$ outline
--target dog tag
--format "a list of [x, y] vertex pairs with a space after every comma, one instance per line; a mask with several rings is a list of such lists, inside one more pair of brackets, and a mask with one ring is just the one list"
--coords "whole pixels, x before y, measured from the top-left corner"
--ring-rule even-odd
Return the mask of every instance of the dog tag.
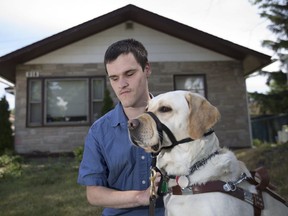
[[180, 187], [182, 188], [186, 188], [189, 184], [189, 179], [185, 176], [181, 176], [178, 178], [178, 182], [177, 182]]

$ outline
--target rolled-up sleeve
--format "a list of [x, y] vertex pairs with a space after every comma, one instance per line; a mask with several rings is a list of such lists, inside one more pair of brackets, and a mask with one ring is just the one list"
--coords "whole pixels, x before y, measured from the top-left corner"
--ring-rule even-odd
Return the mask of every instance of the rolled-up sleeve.
[[107, 186], [107, 177], [108, 173], [106, 164], [97, 141], [93, 135], [93, 133], [97, 132], [97, 129], [95, 132], [95, 128], [90, 128], [90, 129], [86, 137], [84, 149], [83, 158], [80, 164], [78, 178], [78, 182], [80, 185], [91, 186]]

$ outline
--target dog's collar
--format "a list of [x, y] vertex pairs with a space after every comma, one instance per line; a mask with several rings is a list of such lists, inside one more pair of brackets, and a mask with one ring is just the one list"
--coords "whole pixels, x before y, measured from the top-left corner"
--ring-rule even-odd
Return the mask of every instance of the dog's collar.
[[194, 164], [190, 169], [189, 175], [193, 174], [193, 173], [201, 167], [205, 165], [209, 159], [210, 159], [216, 155], [220, 153], [219, 152], [218, 150], [216, 151], [215, 152], [211, 154], [207, 157], [203, 159], [202, 159]]
[[[219, 152], [217, 149], [215, 152], [211, 154], [207, 157], [200, 160], [193, 164], [194, 165], [190, 167], [189, 174], [184, 177], [188, 178], [190, 174], [191, 176], [195, 171], [199, 169], [207, 163], [209, 159], [210, 159], [215, 156], [219, 154]], [[171, 175], [167, 176], [171, 179], [176, 179], [177, 182], [180, 176]]]
[[[171, 142], [172, 145], [167, 147], [163, 147], [161, 144], [161, 148], [157, 150], [160, 152], [163, 148], [168, 149], [170, 149], [176, 146], [176, 145], [185, 143], [190, 142], [195, 140], [189, 137], [185, 138], [181, 140], [177, 141], [174, 135], [168, 127], [160, 121], [156, 115], [152, 112], [145, 112], [148, 114], [152, 117], [156, 124], [157, 129], [160, 142], [162, 145], [163, 139], [163, 130], [167, 135], [168, 137]], [[208, 136], [214, 132], [214, 131], [215, 130], [211, 129], [203, 135], [204, 137]]]

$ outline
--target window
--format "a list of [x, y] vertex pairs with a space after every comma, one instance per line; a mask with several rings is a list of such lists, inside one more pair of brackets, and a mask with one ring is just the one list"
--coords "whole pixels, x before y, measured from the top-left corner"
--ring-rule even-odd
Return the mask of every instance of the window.
[[104, 89], [105, 89], [103, 80], [101, 79], [93, 79], [92, 82], [92, 95], [91, 93], [92, 99], [92, 110], [93, 120], [95, 120], [99, 118], [101, 113], [102, 106], [104, 95]]
[[103, 103], [105, 83], [105, 77], [100, 77], [98, 78], [52, 78], [30, 79], [28, 81], [29, 90], [28, 93], [29, 97], [28, 104], [28, 126], [54, 125], [86, 124], [95, 120], [100, 117], [100, 113]]
[[36, 80], [32, 79], [34, 80], [30, 80], [28, 87], [29, 91], [28, 104], [29, 104], [28, 109], [29, 110], [28, 115], [28, 120], [31, 126], [34, 125], [34, 126], [39, 125], [40, 125], [42, 120], [41, 121], [42, 111], [41, 107], [42, 101], [42, 84], [41, 80]]
[[203, 75], [175, 75], [174, 78], [174, 86], [175, 90], [188, 90], [192, 92], [200, 94], [205, 97], [206, 97], [206, 93], [205, 76]]

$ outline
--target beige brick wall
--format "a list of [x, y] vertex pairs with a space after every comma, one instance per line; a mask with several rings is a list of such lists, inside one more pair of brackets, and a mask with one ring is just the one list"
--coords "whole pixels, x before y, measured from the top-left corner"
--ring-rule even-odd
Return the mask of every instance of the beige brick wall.
[[[242, 71], [241, 64], [233, 61], [225, 61], [221, 62], [177, 62], [151, 63], [152, 67], [152, 75], [150, 78], [150, 91], [155, 95], [168, 91], [174, 90], [173, 81], [173, 74], [206, 74], [207, 90], [207, 94], [209, 101], [217, 107], [222, 115], [221, 121], [217, 125], [215, 129], [222, 145], [235, 148], [251, 146], [250, 137], [247, 106], [246, 99], [246, 91], [245, 82]], [[46, 65], [21, 65], [17, 67], [16, 80], [15, 140], [15, 145], [16, 151], [20, 153], [43, 152], [71, 152], [77, 146], [83, 145], [89, 126], [62, 126], [26, 127], [27, 103], [27, 83], [26, 72], [33, 71], [37, 71], [41, 77], [90, 76], [106, 75], [103, 64], [48, 64]]]
[[214, 128], [222, 146], [237, 148], [250, 147], [251, 145], [250, 125], [248, 113], [245, 78], [244, 80], [241, 63], [233, 61], [223, 61], [221, 62], [198, 62], [152, 63], [152, 74], [150, 82], [150, 90], [155, 95], [167, 91], [174, 90], [173, 81], [173, 74], [206, 74], [207, 94], [208, 99], [212, 104], [218, 108], [221, 114], [221, 119]]

